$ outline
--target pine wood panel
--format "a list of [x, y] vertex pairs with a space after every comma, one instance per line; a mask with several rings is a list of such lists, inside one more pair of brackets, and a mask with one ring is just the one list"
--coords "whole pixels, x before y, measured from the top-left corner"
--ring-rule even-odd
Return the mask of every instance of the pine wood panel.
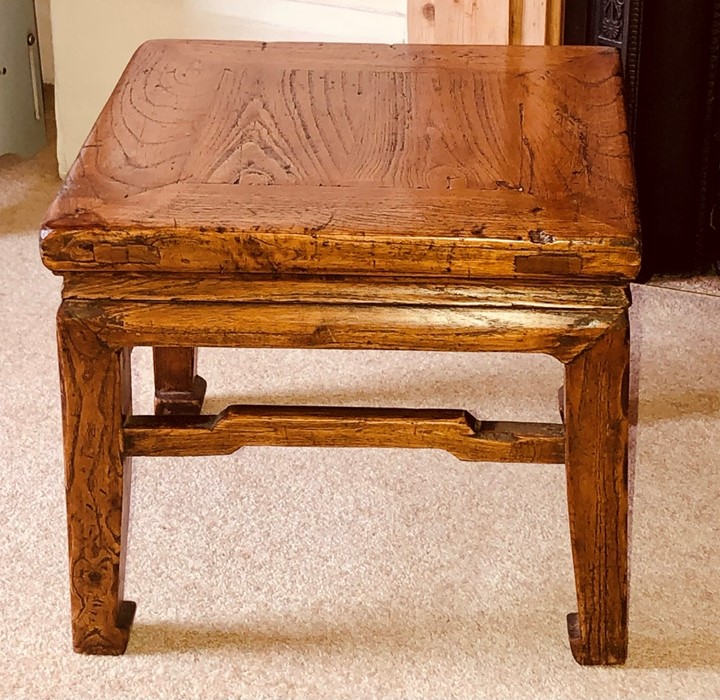
[[639, 260], [632, 172], [629, 163], [618, 58], [613, 51], [583, 47], [442, 47], [305, 45], [162, 41], [146, 44], [136, 55], [71, 172], [44, 225], [43, 253], [46, 264], [55, 270], [96, 269], [305, 273], [458, 275], [464, 277], [562, 276], [625, 279], [635, 276]]
[[447, 44], [512, 44], [541, 45], [547, 43], [558, 44], [557, 31], [562, 25], [563, 0], [408, 0], [408, 39], [410, 43]]
[[230, 406], [216, 416], [159, 418], [152, 416], [134, 416], [126, 422], [124, 429], [125, 443], [128, 454], [152, 456], [196, 456], [232, 453], [244, 446], [276, 445], [281, 446], [370, 447], [432, 448], [446, 450], [462, 461], [564, 463], [564, 438], [562, 425], [535, 423], [492, 422], [480, 421], [466, 411], [429, 409], [318, 408], [265, 406]]
[[408, 35], [410, 43], [449, 44], [507, 44], [509, 31], [509, 17], [507, 0], [500, 2], [496, 0], [455, 0], [451, 2], [444, 0], [408, 0]]
[[522, 30], [520, 43], [524, 45], [542, 45], [548, 43], [546, 40], [546, 26], [549, 9], [548, 4], [548, 0], [523, 0]]

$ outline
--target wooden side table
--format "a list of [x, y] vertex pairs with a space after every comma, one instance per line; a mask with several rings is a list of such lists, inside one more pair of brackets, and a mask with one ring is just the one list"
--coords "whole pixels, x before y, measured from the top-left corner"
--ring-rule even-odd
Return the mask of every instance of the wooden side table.
[[[123, 599], [123, 562], [131, 455], [226, 455], [245, 445], [435, 447], [470, 461], [565, 463], [579, 612], [567, 616], [572, 652], [581, 664], [622, 664], [627, 649], [627, 487], [628, 285], [639, 266], [634, 184], [627, 142], [618, 55], [605, 48], [329, 45], [157, 40], [139, 48], [94, 127], [43, 225], [41, 248], [44, 263], [65, 279], [58, 320], [66, 466], [73, 638], [77, 652], [123, 654], [136, 605]], [[230, 406], [217, 415], [199, 415], [205, 387], [194, 366], [197, 346], [548, 352], [566, 364], [563, 424], [491, 423], [459, 410], [436, 410]], [[138, 344], [155, 347], [157, 416], [134, 416], [131, 409], [130, 350]]]

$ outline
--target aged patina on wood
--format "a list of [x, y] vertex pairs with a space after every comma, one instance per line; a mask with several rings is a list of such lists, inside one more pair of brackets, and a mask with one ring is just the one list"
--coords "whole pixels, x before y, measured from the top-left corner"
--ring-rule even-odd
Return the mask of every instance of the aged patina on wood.
[[[44, 263], [65, 279], [58, 329], [63, 395], [74, 647], [84, 653], [120, 654], [125, 648], [135, 606], [122, 598], [130, 455], [228, 454], [245, 445], [434, 447], [471, 461], [565, 462], [579, 610], [567, 619], [574, 658], [585, 664], [623, 663], [627, 647], [627, 286], [640, 266], [633, 181], [626, 136], [618, 58], [614, 52], [597, 48], [329, 45], [156, 40], [141, 47], [125, 72], [46, 217], [41, 244]], [[197, 370], [197, 346], [547, 352], [567, 365], [561, 424], [497, 423], [480, 419], [456, 407], [446, 410], [231, 406], [215, 416], [199, 416], [206, 387]], [[155, 348], [156, 416], [131, 416], [129, 350], [140, 344]]]

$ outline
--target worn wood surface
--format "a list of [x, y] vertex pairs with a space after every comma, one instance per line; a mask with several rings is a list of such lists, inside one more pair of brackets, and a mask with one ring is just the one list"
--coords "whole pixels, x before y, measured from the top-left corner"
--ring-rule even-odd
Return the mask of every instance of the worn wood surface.
[[179, 414], [183, 415], [200, 413], [206, 390], [206, 381], [197, 374], [197, 348], [173, 347], [158, 347], [153, 350], [154, 377], [155, 385], [155, 415], [168, 415]]
[[230, 406], [216, 416], [162, 418], [151, 416], [134, 416], [126, 422], [124, 432], [128, 454], [154, 456], [168, 455], [195, 456], [232, 453], [244, 446], [270, 445], [283, 446], [436, 448], [446, 450], [463, 461], [564, 463], [564, 438], [562, 425], [537, 423], [489, 422], [478, 420], [466, 411], [427, 409], [318, 408], [263, 406]]
[[639, 262], [633, 176], [628, 153], [618, 56], [611, 50], [585, 47], [492, 47], [254, 44], [250, 43], [159, 41], [144, 45], [135, 56], [82, 151], [43, 226], [43, 261], [55, 271], [87, 270], [446, 276], [466, 278], [554, 278], [628, 280], [635, 275]]
[[[562, 211], [535, 197], [504, 191], [474, 194], [468, 190], [455, 194], [425, 190], [365, 189], [365, 193], [384, 214], [372, 217], [358, 206], [351, 187], [340, 187], [207, 185], [202, 187], [184, 183], [125, 198], [122, 209], [133, 221], [116, 217], [117, 209], [101, 205], [79, 226], [72, 220], [52, 223], [58, 228], [42, 242], [48, 266], [57, 271], [111, 269], [126, 271], [291, 273], [444, 276], [478, 279], [495, 277], [560, 277], [628, 279], [637, 273], [638, 247], [618, 228], [573, 211]], [[422, 212], [422, 226], [418, 222], [418, 211]]]
[[124, 558], [126, 547], [130, 478], [130, 460], [124, 456], [122, 425], [125, 416], [131, 412], [129, 350], [107, 347], [86, 324], [60, 310], [58, 317], [58, 342], [61, 380], [65, 455], [73, 646], [77, 652], [96, 654], [123, 654], [136, 604], [123, 600]]
[[564, 425], [566, 432], [566, 463], [569, 515], [579, 612], [568, 616], [568, 627], [573, 655], [581, 664], [623, 664], [627, 653], [627, 588], [628, 526], [627, 460], [628, 438], [628, 374], [629, 352], [627, 316], [623, 314], [611, 328], [592, 346], [566, 365]]
[[618, 310], [573, 310], [494, 308], [475, 308], [317, 304], [268, 304], [152, 302], [114, 302], [105, 304], [74, 301], [64, 301], [65, 312], [75, 314], [94, 327], [101, 338], [111, 344], [148, 345], [158, 347], [194, 346], [434, 350], [457, 351], [506, 351], [546, 353], [566, 362], [597, 340], [618, 315]]
[[419, 280], [412, 278], [384, 278], [380, 280], [357, 277], [279, 277], [263, 275], [187, 275], [96, 273], [90, 274], [74, 273], [65, 276], [63, 295], [64, 299], [88, 300], [229, 301], [246, 302], [354, 304], [401, 306], [467, 306], [507, 308], [571, 310], [624, 309], [630, 305], [626, 288], [612, 285], [524, 284], [501, 281], [494, 283], [461, 283], [451, 280]]
[[[598, 48], [440, 47], [159, 41], [143, 45], [122, 77], [45, 221], [41, 244], [44, 264], [66, 277], [58, 323], [63, 394], [74, 645], [86, 653], [123, 653], [135, 605], [121, 601], [128, 501], [129, 454], [223, 454], [249, 444], [440, 447], [463, 459], [556, 462], [564, 457], [579, 608], [568, 620], [573, 653], [580, 663], [621, 663], [626, 649], [627, 284], [639, 267], [633, 174], [628, 152], [617, 55]], [[563, 425], [480, 422], [463, 411], [234, 406], [215, 416], [130, 416], [129, 349], [140, 344], [155, 348], [158, 413], [199, 412], [204, 391], [196, 366], [197, 346], [539, 352], [567, 363]]]

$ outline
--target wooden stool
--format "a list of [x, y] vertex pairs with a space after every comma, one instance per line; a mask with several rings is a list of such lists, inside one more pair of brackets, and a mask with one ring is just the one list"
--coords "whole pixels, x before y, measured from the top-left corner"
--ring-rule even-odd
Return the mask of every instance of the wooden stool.
[[[627, 649], [627, 487], [628, 285], [639, 265], [634, 185], [627, 141], [618, 55], [612, 49], [581, 47], [486, 47], [271, 44], [198, 41], [155, 41], [140, 47], [99, 118], [43, 224], [42, 253], [46, 266], [64, 277], [58, 336], [63, 403], [74, 648], [81, 653], [120, 654], [125, 650], [136, 604], [123, 600], [123, 565], [131, 455], [229, 455], [243, 445], [428, 447], [445, 449], [464, 461], [565, 463], [578, 612], [567, 617], [572, 653], [583, 664], [622, 664]], [[547, 352], [565, 364], [564, 425], [484, 422], [461, 410], [436, 410], [230, 406], [217, 415], [199, 416], [206, 384], [195, 374], [197, 346]], [[157, 416], [132, 416], [129, 351], [139, 345], [155, 347]]]

